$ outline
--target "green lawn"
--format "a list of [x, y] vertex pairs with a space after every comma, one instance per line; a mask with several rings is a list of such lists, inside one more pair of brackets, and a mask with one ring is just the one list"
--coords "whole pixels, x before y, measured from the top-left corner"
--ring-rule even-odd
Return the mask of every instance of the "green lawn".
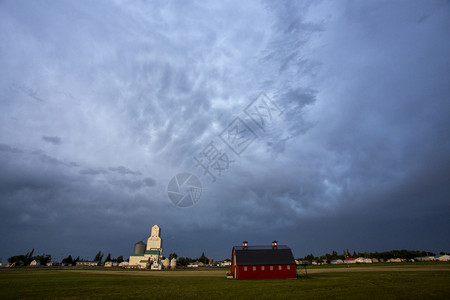
[[450, 268], [442, 268], [434, 270], [429, 266], [424, 265], [425, 270], [382, 271], [372, 272], [368, 271], [338, 272], [324, 272], [295, 280], [256, 280], [240, 281], [224, 278], [225, 270], [198, 271], [194, 272], [188, 271], [126, 271], [97, 268], [76, 270], [72, 269], [65, 270], [24, 268], [12, 269], [0, 269], [0, 299], [47, 298], [109, 298], [196, 299], [234, 299], [238, 298], [253, 299], [322, 298], [347, 299], [351, 298], [366, 299], [450, 299]]

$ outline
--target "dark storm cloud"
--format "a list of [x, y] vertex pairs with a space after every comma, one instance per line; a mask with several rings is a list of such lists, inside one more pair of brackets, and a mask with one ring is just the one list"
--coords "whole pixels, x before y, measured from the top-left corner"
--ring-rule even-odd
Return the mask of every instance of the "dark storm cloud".
[[23, 151], [19, 149], [12, 147], [6, 144], [0, 144], [0, 151], [4, 152], [19, 153], [23, 153]]
[[61, 138], [56, 136], [42, 136], [42, 140], [44, 140], [46, 142], [51, 143], [57, 145], [61, 144]]
[[86, 175], [93, 175], [106, 174], [107, 172], [106, 170], [102, 169], [81, 169], [83, 170], [79, 170], [79, 174]]
[[113, 167], [109, 168], [111, 171], [116, 172], [123, 175], [141, 175], [141, 173], [136, 171], [133, 171], [123, 166], [119, 166], [117, 167]]
[[[99, 1], [83, 5], [68, 0], [56, 3], [3, 1], [0, 5], [0, 72], [0, 255], [4, 258], [36, 248], [38, 252], [50, 252], [56, 257], [71, 254], [91, 258], [98, 250], [128, 256], [134, 242], [147, 236], [153, 223], [162, 226], [165, 251], [195, 257], [204, 252], [216, 258], [228, 258], [231, 245], [247, 240], [253, 244], [268, 243], [274, 239], [293, 247], [295, 256], [344, 249], [373, 251], [406, 248], [448, 251], [448, 190], [447, 185], [450, 144], [448, 52], [449, 8], [448, 2], [324, 2], [242, 3], [112, 3]], [[258, 137], [239, 157], [230, 152], [233, 164], [213, 183], [193, 159], [213, 140], [222, 151], [231, 151], [217, 136], [239, 115]], [[167, 182], [179, 172], [192, 172], [200, 178], [203, 188], [199, 204], [180, 210], [167, 199]], [[243, 110], [263, 91], [283, 110], [262, 131]]]
[[155, 186], [156, 185], [156, 181], [154, 179], [150, 178], [146, 177], [148, 178], [144, 178], [143, 181], [146, 186], [151, 187]]
[[13, 91], [22, 93], [31, 98], [39, 102], [43, 102], [44, 100], [40, 98], [40, 97], [37, 91], [32, 89], [28, 87], [15, 84], [11, 84], [13, 85], [10, 85], [10, 89]]

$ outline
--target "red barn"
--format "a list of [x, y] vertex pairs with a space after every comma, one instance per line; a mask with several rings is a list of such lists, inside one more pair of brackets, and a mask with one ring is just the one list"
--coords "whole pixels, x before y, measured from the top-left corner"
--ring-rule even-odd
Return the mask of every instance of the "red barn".
[[232, 252], [232, 258], [231, 273], [234, 279], [266, 279], [297, 278], [296, 267], [293, 255], [291, 249], [284, 245], [278, 245], [277, 241], [273, 241], [272, 246], [248, 246], [248, 242], [244, 241], [242, 246], [234, 246]]

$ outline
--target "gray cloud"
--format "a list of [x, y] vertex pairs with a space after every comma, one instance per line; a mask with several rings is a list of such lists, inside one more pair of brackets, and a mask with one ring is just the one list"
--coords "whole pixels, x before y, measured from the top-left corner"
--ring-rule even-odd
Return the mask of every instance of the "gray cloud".
[[148, 178], [144, 178], [143, 181], [146, 186], [151, 187], [152, 187], [156, 185], [156, 181], [154, 179], [147, 177]]
[[133, 171], [127, 168], [122, 166], [117, 166], [119, 167], [113, 167], [109, 168], [111, 171], [116, 172], [123, 175], [141, 175], [141, 173], [139, 172]]
[[56, 136], [42, 136], [42, 140], [44, 140], [46, 142], [51, 143], [57, 145], [61, 144], [61, 138]]
[[[346, 249], [373, 251], [406, 248], [448, 251], [448, 190], [446, 182], [450, 148], [448, 52], [450, 43], [445, 37], [450, 28], [448, 2], [441, 1], [417, 3], [296, 1], [273, 4], [265, 2], [189, 3], [108, 3], [100, 1], [83, 5], [70, 1], [54, 3], [5, 1], [0, 12], [0, 129], [0, 257], [6, 258], [35, 248], [39, 252], [50, 252], [55, 256], [72, 254], [90, 258], [100, 249], [116, 256], [129, 254], [133, 243], [147, 235], [155, 222], [162, 227], [165, 250], [194, 257], [204, 253], [219, 259], [227, 257], [232, 245], [247, 240], [254, 244], [276, 240], [291, 245], [296, 255]], [[200, 178], [203, 187], [201, 201], [192, 208], [178, 209], [167, 198], [167, 182], [179, 172], [191, 172]], [[218, 136], [238, 115], [259, 137], [238, 157]], [[212, 141], [235, 162], [213, 182], [193, 160]], [[284, 111], [262, 131], [243, 110], [263, 91]]]
[[79, 174], [86, 175], [93, 175], [106, 174], [107, 172], [106, 170], [102, 169], [92, 169], [88, 168], [90, 169], [83, 169], [79, 171]]
[[6, 144], [0, 144], [0, 151], [4, 152], [17, 153], [23, 153], [23, 151], [14, 147], [12, 147]]

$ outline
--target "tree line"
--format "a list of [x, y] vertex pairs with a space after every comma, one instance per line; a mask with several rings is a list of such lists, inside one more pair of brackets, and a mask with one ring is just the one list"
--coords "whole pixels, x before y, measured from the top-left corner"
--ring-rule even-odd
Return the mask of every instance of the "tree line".
[[[369, 258], [374, 258], [380, 260], [386, 260], [394, 258], [410, 259], [414, 259], [416, 257], [435, 256], [435, 253], [428, 251], [422, 251], [404, 250], [406, 249], [398, 250], [394, 250], [382, 252], [359, 252], [353, 251], [353, 253], [348, 250], [343, 250], [340, 254], [336, 251], [332, 251], [332, 253], [327, 253], [320, 256], [316, 256], [311, 253], [303, 257], [299, 258], [299, 260], [313, 262], [311, 261], [321, 262], [325, 262], [330, 263], [330, 261], [339, 259], [344, 260], [347, 258], [356, 258], [360, 257]], [[445, 254], [445, 252], [440, 252], [441, 255]]]
[[30, 252], [26, 253], [27, 254], [13, 256], [9, 258], [8, 257], [8, 262], [12, 264], [21, 265], [30, 265], [33, 260], [36, 260], [45, 265], [47, 262], [51, 261], [51, 256], [50, 254], [46, 254], [38, 255], [34, 256], [34, 247]]
[[186, 266], [194, 262], [200, 262], [204, 264], [208, 264], [209, 262], [209, 258], [205, 256], [204, 252], [202, 252], [201, 256], [197, 258], [182, 257], [178, 258], [177, 263], [178, 265], [187, 267]]
[[[25, 254], [12, 256], [8, 260], [9, 264], [21, 265], [25, 266], [30, 265], [33, 260], [39, 261], [39, 265], [46, 265], [47, 263], [52, 261], [52, 257], [50, 254], [34, 255], [34, 247], [31, 251]], [[109, 252], [104, 261], [103, 260], [104, 254], [100, 251], [94, 257], [93, 261], [100, 263], [109, 261], [114, 262], [120, 263], [124, 261], [123, 255], [116, 258], [112, 258]], [[83, 259], [78, 256], [74, 259], [71, 254], [61, 260], [61, 264], [72, 265], [76, 265], [77, 262], [82, 262], [88, 260]]]
[[[30, 265], [33, 260], [39, 261], [39, 265], [45, 265], [53, 260], [51, 254], [33, 255], [34, 249], [26, 254], [20, 255], [16, 255], [8, 258], [8, 262], [12, 264], [24, 266]], [[182, 266], [186, 266], [191, 263], [196, 261], [201, 262], [205, 264], [209, 264], [209, 258], [205, 256], [204, 251], [199, 258], [179, 257], [178, 259], [178, 254], [174, 253], [170, 253], [168, 257], [170, 261], [173, 258], [177, 259], [177, 264]], [[104, 254], [102, 251], [98, 251], [94, 257], [92, 261], [97, 262], [100, 264], [110, 261], [120, 263], [124, 261], [129, 261], [123, 258], [123, 256], [118, 256], [117, 258], [113, 258], [109, 252], [103, 261]], [[78, 255], [75, 259], [71, 254], [61, 260], [61, 263], [67, 265], [76, 265], [77, 262], [90, 261], [80, 258]], [[163, 256], [163, 261], [166, 257]]]

